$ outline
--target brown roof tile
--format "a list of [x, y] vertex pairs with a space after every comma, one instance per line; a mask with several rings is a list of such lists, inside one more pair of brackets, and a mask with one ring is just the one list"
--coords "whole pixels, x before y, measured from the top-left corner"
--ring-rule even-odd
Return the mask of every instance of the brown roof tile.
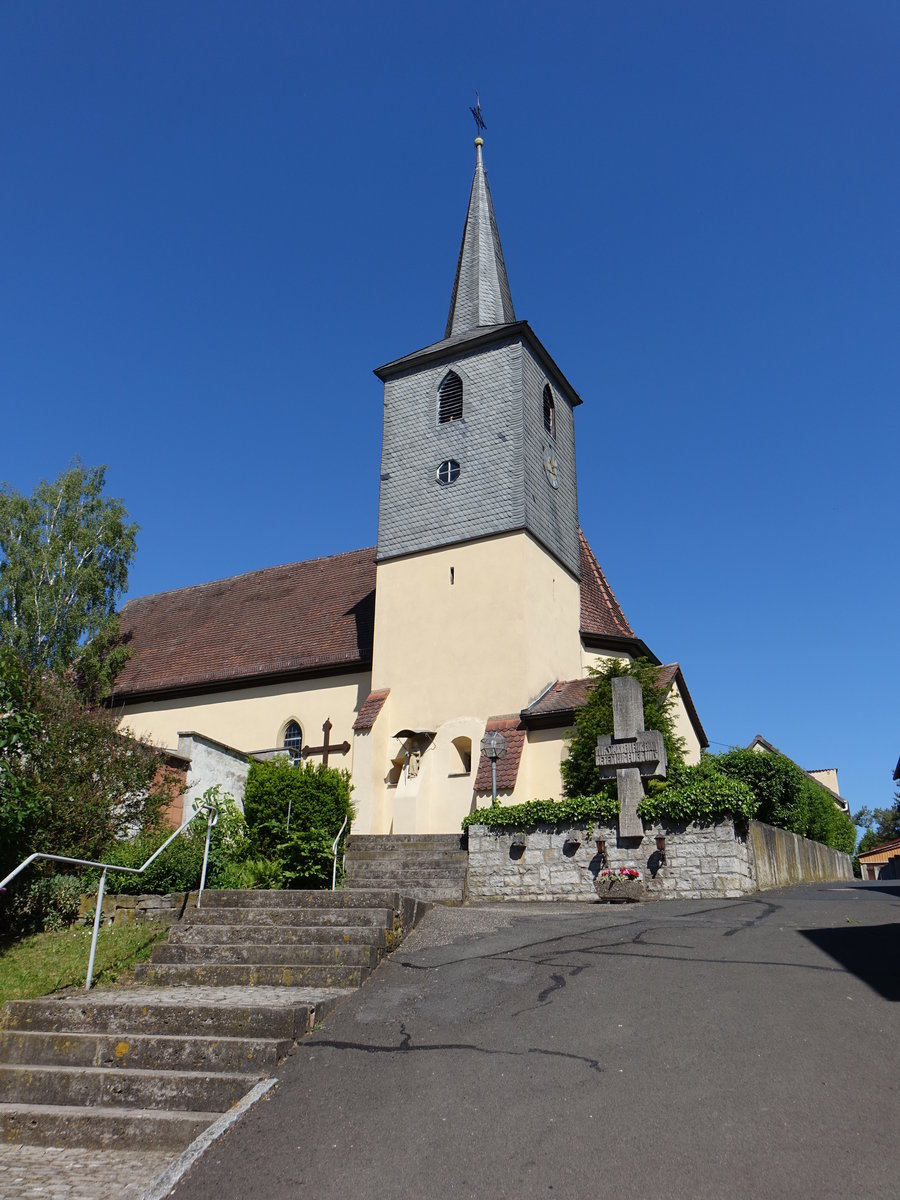
[[370, 692], [360, 709], [356, 719], [352, 727], [355, 732], [368, 731], [372, 729], [391, 690], [389, 689]]
[[374, 619], [375, 550], [367, 549], [257, 571], [227, 579], [128, 601], [120, 616], [121, 629], [133, 653], [116, 681], [113, 699], [120, 701], [139, 694], [166, 692], [251, 679], [338, 668], [363, 669], [371, 663]]
[[[507, 751], [504, 757], [497, 760], [497, 790], [511, 790], [515, 788], [522, 751], [526, 735], [525, 728], [518, 717], [499, 717], [487, 719], [485, 732], [501, 732], [507, 740]], [[474, 787], [475, 792], [492, 792], [491, 760], [481, 752]]]
[[636, 636], [630, 626], [583, 532], [579, 529], [581, 581], [581, 633], [601, 637], [608, 636], [632, 638]]

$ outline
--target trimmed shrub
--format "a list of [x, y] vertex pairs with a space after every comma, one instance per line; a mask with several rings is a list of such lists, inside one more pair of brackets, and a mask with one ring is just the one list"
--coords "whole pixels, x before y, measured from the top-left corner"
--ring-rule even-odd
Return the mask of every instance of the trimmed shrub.
[[316, 888], [330, 885], [332, 870], [332, 844], [346, 818], [352, 819], [353, 813], [349, 772], [307, 762], [296, 767], [285, 755], [269, 761], [251, 763], [245, 787], [244, 810], [254, 855], [280, 864], [285, 884], [293, 888]]

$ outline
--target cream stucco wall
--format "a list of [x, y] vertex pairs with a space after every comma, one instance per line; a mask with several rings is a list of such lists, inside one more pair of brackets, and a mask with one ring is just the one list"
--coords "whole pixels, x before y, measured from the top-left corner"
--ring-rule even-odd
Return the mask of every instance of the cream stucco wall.
[[682, 738], [684, 742], [684, 754], [685, 762], [689, 764], [695, 764], [700, 761], [701, 753], [701, 747], [699, 739], [685, 707], [684, 700], [677, 685], [673, 684], [669, 695], [675, 702], [672, 711], [674, 722], [674, 731], [677, 736]]
[[[358, 832], [431, 833], [455, 831], [472, 806], [479, 747], [488, 717], [518, 713], [556, 679], [577, 677], [581, 673], [580, 584], [527, 533], [517, 532], [378, 564], [372, 688], [391, 690], [373, 731], [357, 741], [355, 778]], [[425, 730], [434, 734], [410, 773], [408, 755], [416, 743], [392, 736], [402, 729]], [[472, 748], [471, 770], [463, 772], [453, 740], [467, 738]], [[522, 773], [513, 800], [532, 798]], [[405, 760], [391, 771], [392, 758]]]
[[373, 688], [390, 687], [392, 707], [400, 726], [435, 729], [446, 720], [467, 713], [487, 716], [518, 712], [556, 679], [577, 677], [582, 669], [579, 633], [580, 591], [578, 582], [529, 535], [521, 531], [379, 564], [377, 569]]
[[580, 675], [584, 676], [588, 674], [588, 668], [597, 668], [610, 661], [617, 658], [627, 662], [632, 661], [632, 656], [625, 654], [615, 654], [600, 652], [582, 645]]
[[[322, 725], [329, 717], [333, 725], [329, 739], [332, 743], [353, 742], [352, 727], [356, 712], [370, 690], [370, 676], [368, 671], [315, 679], [299, 680], [179, 698], [126, 704], [120, 711], [120, 727], [146, 737], [162, 747], [175, 748], [179, 732], [196, 731], [245, 753], [279, 746], [286, 723], [293, 719], [300, 723], [304, 744], [322, 745]], [[330, 765], [352, 766], [351, 754], [330, 758]]]

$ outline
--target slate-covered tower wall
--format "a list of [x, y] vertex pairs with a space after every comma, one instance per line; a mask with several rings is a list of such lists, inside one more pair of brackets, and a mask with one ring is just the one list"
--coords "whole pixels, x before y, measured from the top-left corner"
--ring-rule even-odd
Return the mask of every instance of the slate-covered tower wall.
[[[573, 409], [566, 391], [535, 348], [523, 322], [497, 329], [498, 340], [472, 349], [467, 338], [421, 366], [410, 367], [385, 381], [378, 543], [378, 561], [517, 530], [527, 530], [577, 578], [579, 574], [578, 522]], [[438, 420], [438, 391], [449, 370], [455, 371], [463, 381], [463, 418], [442, 424]], [[555, 402], [555, 438], [544, 429], [543, 392], [549, 383]], [[437, 476], [439, 464], [450, 459], [460, 464], [456, 482], [442, 485]], [[554, 464], [550, 474], [547, 464], [551, 456]]]

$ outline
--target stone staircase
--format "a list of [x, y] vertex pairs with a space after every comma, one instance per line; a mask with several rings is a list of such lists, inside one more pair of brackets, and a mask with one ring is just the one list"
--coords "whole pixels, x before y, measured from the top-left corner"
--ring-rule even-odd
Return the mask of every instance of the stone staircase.
[[204, 892], [201, 910], [193, 896], [181, 921], [173, 926], [167, 942], [155, 946], [151, 960], [136, 969], [136, 986], [8, 1003], [0, 1013], [0, 1142], [34, 1145], [182, 1149], [273, 1070], [298, 1039], [367, 977], [382, 956], [414, 925], [426, 907], [389, 889], [333, 892]]
[[466, 835], [393, 835], [373, 836], [353, 834], [348, 838], [345, 855], [345, 881], [349, 888], [387, 888], [400, 890], [405, 895], [432, 903], [461, 904], [465, 901], [468, 858]]

